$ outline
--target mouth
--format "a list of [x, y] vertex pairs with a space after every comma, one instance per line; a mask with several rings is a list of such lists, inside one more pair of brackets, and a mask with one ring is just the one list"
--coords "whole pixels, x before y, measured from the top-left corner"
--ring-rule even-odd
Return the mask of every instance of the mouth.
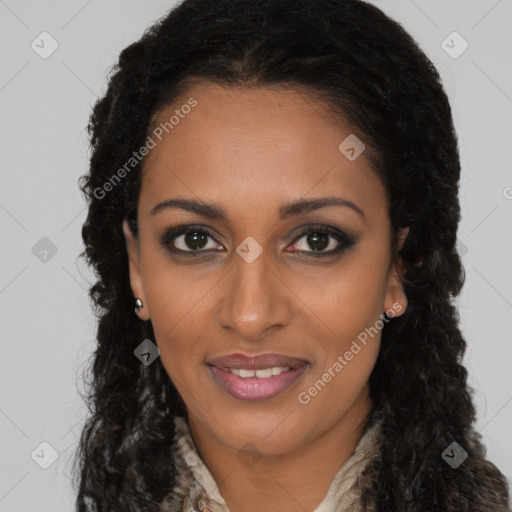
[[278, 395], [293, 386], [300, 378], [310, 364], [308, 360], [276, 354], [263, 354], [255, 356], [246, 356], [242, 354], [233, 354], [214, 359], [207, 363], [208, 368], [213, 379], [221, 388], [234, 398], [247, 401], [254, 401], [267, 399]]

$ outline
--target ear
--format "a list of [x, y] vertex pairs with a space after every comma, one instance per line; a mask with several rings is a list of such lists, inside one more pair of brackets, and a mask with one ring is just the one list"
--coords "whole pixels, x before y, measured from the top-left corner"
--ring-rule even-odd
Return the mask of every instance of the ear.
[[[386, 314], [390, 317], [401, 316], [406, 310], [408, 305], [408, 301], [402, 285], [402, 277], [405, 271], [405, 265], [399, 256], [398, 256], [396, 261], [392, 263], [389, 273], [384, 305]], [[399, 253], [404, 244], [409, 232], [409, 227], [400, 229], [398, 236], [398, 248], [397, 252]]]
[[140, 298], [142, 301], [144, 306], [141, 311], [134, 310], [141, 320], [149, 320], [149, 314], [145, 296], [144, 293], [140, 271], [140, 264], [138, 240], [132, 231], [126, 219], [123, 219], [123, 231], [125, 238], [128, 257], [130, 284], [134, 298]]

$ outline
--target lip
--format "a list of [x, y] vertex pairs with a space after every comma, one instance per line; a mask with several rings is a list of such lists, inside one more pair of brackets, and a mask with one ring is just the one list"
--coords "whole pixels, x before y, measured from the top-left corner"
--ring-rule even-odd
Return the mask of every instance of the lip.
[[299, 366], [292, 368], [280, 374], [266, 378], [251, 377], [247, 378], [243, 378], [233, 374], [229, 370], [220, 368], [209, 364], [208, 368], [213, 379], [219, 386], [231, 396], [240, 400], [249, 401], [255, 401], [268, 399], [278, 395], [291, 387], [301, 378], [308, 366], [305, 362]]
[[208, 365], [221, 369], [229, 369], [234, 368], [250, 370], [256, 370], [279, 366], [284, 367], [288, 367], [292, 369], [296, 369], [305, 365], [309, 364], [309, 361], [296, 357], [272, 353], [266, 353], [254, 355], [247, 355], [239, 353], [235, 353], [218, 357], [208, 361]]
[[[293, 386], [302, 375], [311, 362], [297, 357], [273, 353], [266, 353], [250, 355], [239, 353], [234, 353], [210, 359], [207, 364], [213, 379], [222, 389], [235, 398], [248, 401], [262, 400], [274, 397]], [[288, 371], [266, 378], [253, 377], [245, 378], [232, 374], [229, 370], [235, 368], [255, 371], [271, 367], [289, 367]]]

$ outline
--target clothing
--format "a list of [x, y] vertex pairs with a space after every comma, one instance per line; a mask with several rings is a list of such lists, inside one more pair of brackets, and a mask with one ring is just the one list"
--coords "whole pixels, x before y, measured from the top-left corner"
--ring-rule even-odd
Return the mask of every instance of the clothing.
[[[175, 462], [178, 475], [176, 486], [161, 505], [160, 512], [229, 512], [229, 508], [220, 494], [214, 479], [207, 467], [199, 456], [185, 417], [176, 417], [174, 421], [175, 425], [174, 448]], [[358, 478], [362, 471], [371, 460], [378, 456], [379, 450], [380, 431], [382, 420], [380, 419], [374, 421], [370, 419], [354, 452], [339, 469], [332, 481], [325, 497], [313, 512], [362, 512], [363, 510], [359, 501], [363, 478]]]

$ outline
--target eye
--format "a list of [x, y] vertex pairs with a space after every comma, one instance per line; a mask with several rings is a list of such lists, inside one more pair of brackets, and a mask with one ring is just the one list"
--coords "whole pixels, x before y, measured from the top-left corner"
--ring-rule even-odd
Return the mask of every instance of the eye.
[[[285, 252], [296, 252], [314, 257], [325, 257], [334, 255], [339, 253], [355, 244], [355, 238], [335, 228], [323, 225], [306, 227], [295, 239], [292, 245]], [[203, 226], [181, 225], [167, 230], [160, 240], [160, 245], [173, 253], [196, 256], [217, 251], [221, 251], [225, 248], [216, 241], [218, 235], [214, 234], [210, 229]]]
[[304, 231], [295, 240], [291, 247], [301, 253], [306, 253], [311, 256], [316, 257], [328, 256], [339, 253], [355, 244], [355, 238], [333, 227], [319, 225], [321, 226], [310, 226]]
[[[179, 226], [174, 228], [171, 228], [161, 237], [160, 244], [165, 247], [170, 251], [176, 253], [199, 253], [210, 252], [213, 250], [222, 250], [223, 246], [214, 242], [215, 236], [211, 231], [204, 227], [194, 226]], [[208, 242], [210, 238], [212, 241]]]

